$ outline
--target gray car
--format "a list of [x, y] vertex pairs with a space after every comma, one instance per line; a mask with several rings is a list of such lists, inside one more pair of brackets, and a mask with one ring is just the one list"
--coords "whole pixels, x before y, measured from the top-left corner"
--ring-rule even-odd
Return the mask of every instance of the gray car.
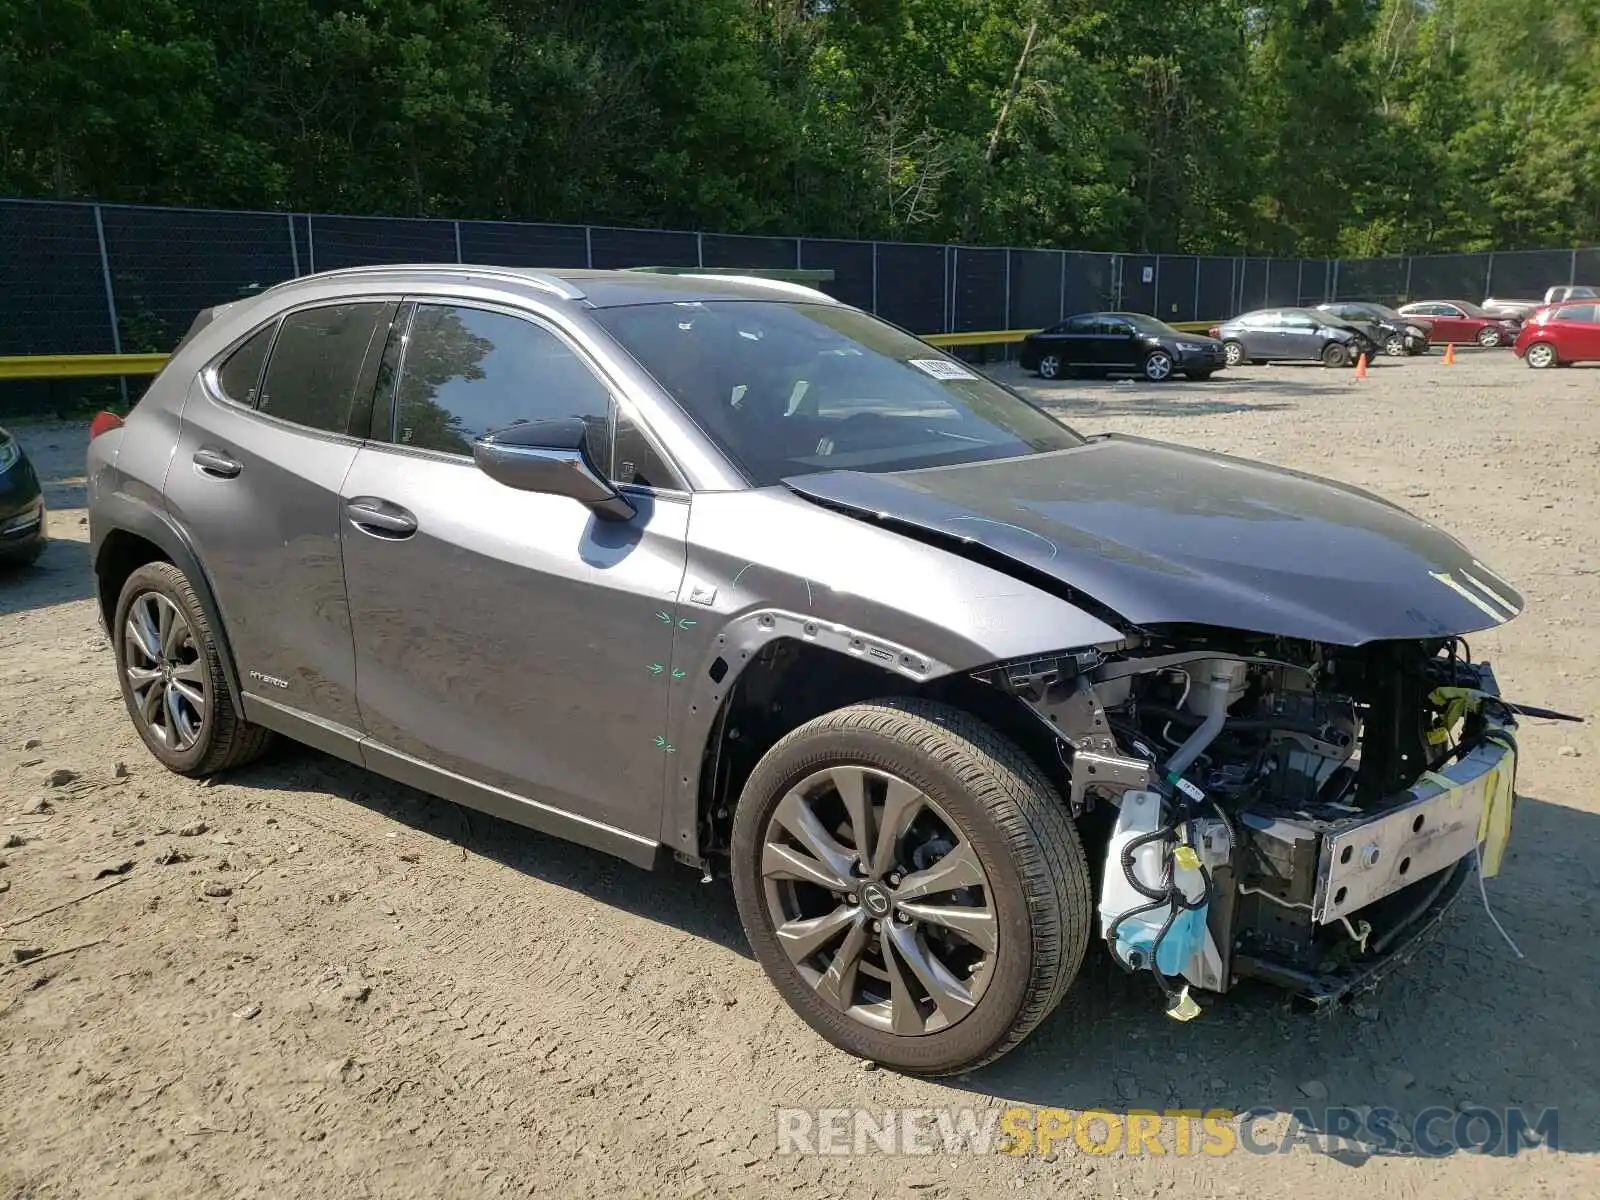
[[1379, 345], [1357, 327], [1318, 309], [1289, 307], [1258, 310], [1235, 317], [1212, 330], [1211, 335], [1223, 341], [1225, 358], [1228, 366], [1275, 361], [1317, 361], [1328, 367], [1352, 366], [1361, 354], [1375, 355]]
[[753, 951], [786, 1001], [823, 1036], [850, 1053], [912, 1073], [964, 1072], [1011, 1049], [1066, 997], [1090, 942], [1100, 942], [1176, 1015], [1252, 976], [1326, 1003], [1377, 978], [1435, 924], [1480, 856], [1491, 874], [1505, 845], [1515, 717], [1461, 636], [1504, 623], [1523, 607], [1514, 588], [1447, 535], [1369, 493], [1266, 466], [1127, 436], [1081, 436], [1021, 396], [890, 325], [802, 286], [756, 279], [419, 265], [365, 268], [305, 277], [203, 313], [126, 423], [97, 419], [87, 470], [96, 591], [129, 715], [152, 756], [193, 777], [244, 766], [279, 734], [455, 802], [655, 868], [676, 863], [728, 879]]

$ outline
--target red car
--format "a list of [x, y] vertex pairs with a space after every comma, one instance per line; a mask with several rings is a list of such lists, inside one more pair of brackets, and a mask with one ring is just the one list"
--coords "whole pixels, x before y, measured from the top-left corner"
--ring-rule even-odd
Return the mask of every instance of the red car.
[[1548, 306], [1538, 309], [1522, 327], [1514, 346], [1514, 352], [1534, 368], [1545, 368], [1585, 361], [1600, 361], [1600, 302], [1591, 301]]
[[1398, 309], [1402, 315], [1425, 317], [1432, 322], [1431, 341], [1451, 343], [1475, 343], [1486, 348], [1512, 344], [1520, 329], [1516, 321], [1493, 317], [1477, 305], [1463, 300], [1413, 302]]

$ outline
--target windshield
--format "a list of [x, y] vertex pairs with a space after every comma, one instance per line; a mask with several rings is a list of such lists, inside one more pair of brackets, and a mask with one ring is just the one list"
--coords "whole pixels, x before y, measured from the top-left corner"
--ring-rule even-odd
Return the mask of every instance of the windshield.
[[1178, 330], [1154, 317], [1143, 314], [1121, 313], [1116, 315], [1128, 321], [1137, 331], [1148, 334], [1167, 337], [1181, 337], [1186, 336]]
[[831, 470], [885, 471], [1030, 455], [1082, 445], [1081, 437], [1021, 397], [908, 334], [863, 313], [826, 304], [716, 300], [616, 307], [598, 311], [593, 316], [676, 400], [756, 486], [769, 486], [788, 476]]

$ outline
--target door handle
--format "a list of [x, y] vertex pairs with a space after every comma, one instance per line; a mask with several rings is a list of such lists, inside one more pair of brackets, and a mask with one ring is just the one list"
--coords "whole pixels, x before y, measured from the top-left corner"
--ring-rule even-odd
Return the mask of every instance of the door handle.
[[193, 462], [203, 473], [219, 478], [234, 478], [242, 472], [242, 464], [225, 452], [213, 448], [203, 447], [194, 452]]
[[356, 527], [375, 536], [394, 538], [405, 538], [416, 532], [418, 526], [415, 517], [405, 509], [376, 497], [364, 496], [350, 499], [345, 506], [347, 515]]

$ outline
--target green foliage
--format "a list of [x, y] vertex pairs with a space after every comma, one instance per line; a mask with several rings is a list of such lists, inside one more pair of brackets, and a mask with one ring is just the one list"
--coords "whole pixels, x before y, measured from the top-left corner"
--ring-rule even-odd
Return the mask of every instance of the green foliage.
[[652, 225], [752, 232], [1194, 252], [1364, 255], [1600, 243], [1600, 0], [1508, 5], [1496, 0], [505, 0], [0, 0], [0, 194], [220, 206]]

